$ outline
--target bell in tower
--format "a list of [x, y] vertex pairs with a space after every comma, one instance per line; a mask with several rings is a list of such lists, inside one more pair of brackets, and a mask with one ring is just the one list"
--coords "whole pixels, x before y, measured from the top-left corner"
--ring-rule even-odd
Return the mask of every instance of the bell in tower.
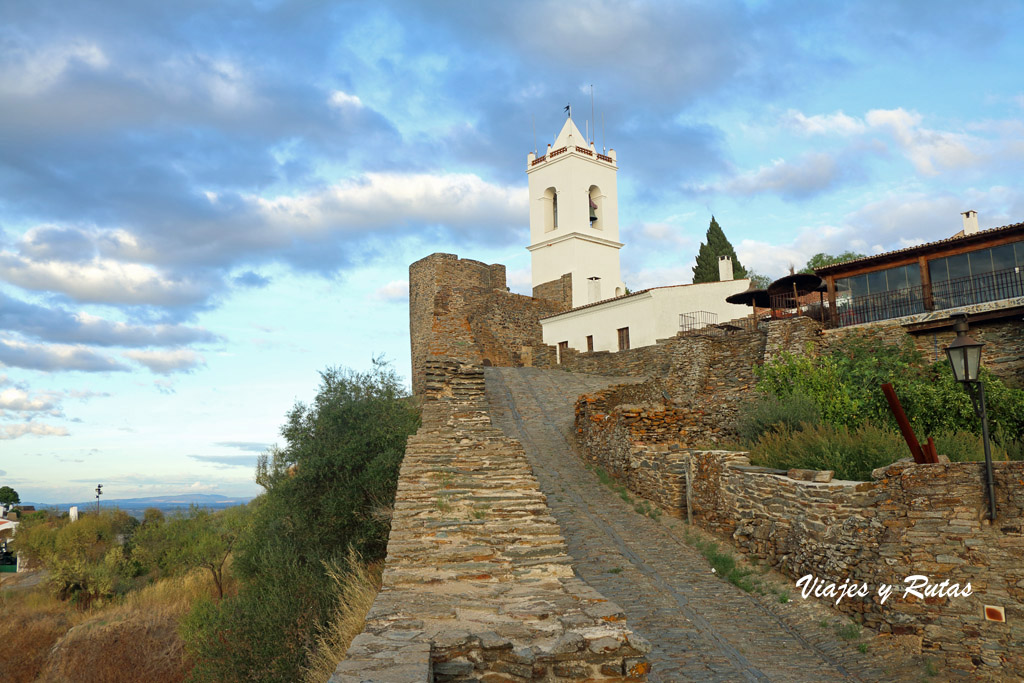
[[[531, 276], [534, 292], [555, 289], [561, 292], [570, 291], [572, 307], [587, 305], [625, 290], [620, 273], [619, 250], [623, 245], [618, 241], [617, 180], [617, 164], [614, 150], [602, 155], [578, 129], [572, 118], [567, 118], [553, 144], [539, 157], [534, 153], [527, 155], [528, 188], [530, 201], [530, 232]], [[565, 288], [560, 284], [568, 273], [572, 288]], [[601, 285], [596, 291], [592, 287], [593, 282]]]

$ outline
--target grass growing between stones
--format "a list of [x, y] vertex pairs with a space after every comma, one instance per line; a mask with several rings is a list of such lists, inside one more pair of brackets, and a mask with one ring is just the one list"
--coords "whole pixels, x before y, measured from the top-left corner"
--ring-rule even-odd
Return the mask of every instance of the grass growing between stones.
[[720, 551], [717, 543], [703, 540], [688, 532], [684, 535], [686, 542], [700, 551], [712, 566], [712, 571], [720, 577], [747, 592], [757, 592], [761, 594], [765, 592], [763, 587], [756, 577], [754, 569], [742, 568], [737, 565], [736, 559], [731, 553]]
[[606, 486], [618, 494], [621, 499], [628, 504], [633, 505], [635, 511], [650, 518], [656, 522], [661, 518], [662, 511], [647, 501], [642, 499], [635, 499], [629, 495], [629, 492], [625, 485], [619, 483], [605, 470], [601, 467], [587, 464], [586, 469], [594, 473], [598, 479], [600, 483]]

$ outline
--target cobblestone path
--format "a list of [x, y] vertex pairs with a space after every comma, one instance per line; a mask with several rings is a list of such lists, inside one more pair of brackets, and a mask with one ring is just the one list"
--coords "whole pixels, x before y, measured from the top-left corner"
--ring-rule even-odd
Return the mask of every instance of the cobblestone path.
[[629, 625], [653, 643], [651, 681], [875, 681], [904, 679], [895, 670], [883, 671], [884, 659], [861, 653], [820, 623], [824, 608], [809, 603], [779, 605], [776, 596], [756, 597], [714, 576], [707, 561], [682, 539], [686, 524], [663, 517], [659, 523], [638, 513], [588, 471], [573, 450], [571, 438], [574, 398], [628, 380], [530, 368], [485, 368], [487, 396], [494, 425], [520, 441], [566, 539], [577, 572], [589, 584], [625, 609]]

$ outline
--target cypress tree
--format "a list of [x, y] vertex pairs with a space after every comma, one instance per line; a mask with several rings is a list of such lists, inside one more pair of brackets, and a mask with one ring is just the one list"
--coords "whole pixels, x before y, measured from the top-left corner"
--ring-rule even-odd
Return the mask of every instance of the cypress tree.
[[706, 241], [701, 243], [696, 259], [696, 264], [693, 268], [693, 283], [719, 282], [719, 257], [727, 255], [732, 258], [733, 274], [734, 279], [739, 279], [747, 276], [747, 271], [740, 263], [734, 249], [713, 215], [706, 236]]

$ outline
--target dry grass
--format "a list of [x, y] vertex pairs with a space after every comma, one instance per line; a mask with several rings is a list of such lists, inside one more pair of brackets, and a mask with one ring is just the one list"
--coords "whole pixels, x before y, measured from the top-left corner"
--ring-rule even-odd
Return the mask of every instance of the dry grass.
[[4, 663], [1, 672], [5, 683], [30, 683], [37, 680], [46, 663], [47, 655], [50, 649], [71, 627], [74, 614], [68, 607], [42, 590], [14, 593], [4, 593], [0, 621], [0, 641], [3, 645], [3, 655]]
[[213, 595], [213, 584], [208, 572], [198, 570], [184, 576], [163, 579], [128, 594], [119, 602], [83, 611], [57, 599], [43, 587], [28, 591], [4, 594], [3, 617], [0, 621], [0, 639], [5, 648], [4, 681], [52, 683], [150, 683], [154, 681], [177, 683], [185, 679], [189, 671], [178, 629], [179, 621], [197, 597]]
[[383, 566], [379, 564], [368, 566], [363, 564], [358, 556], [352, 551], [346, 560], [344, 568], [332, 564], [326, 568], [336, 588], [337, 606], [328, 624], [317, 639], [314, 650], [310, 652], [308, 666], [304, 672], [304, 683], [323, 683], [329, 679], [344, 656], [353, 638], [362, 631], [366, 615], [380, 589]]

